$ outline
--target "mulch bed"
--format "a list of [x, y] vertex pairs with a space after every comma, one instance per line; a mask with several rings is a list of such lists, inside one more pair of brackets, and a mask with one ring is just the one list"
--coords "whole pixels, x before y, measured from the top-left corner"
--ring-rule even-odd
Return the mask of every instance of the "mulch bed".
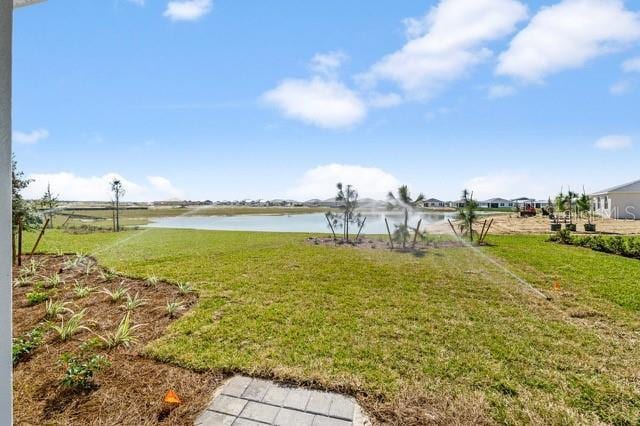
[[[191, 425], [210, 400], [213, 390], [224, 380], [220, 374], [196, 372], [153, 360], [142, 354], [145, 345], [161, 336], [172, 320], [165, 310], [166, 302], [176, 300], [185, 304], [180, 316], [198, 301], [195, 293], [180, 294], [177, 286], [162, 282], [152, 285], [143, 281], [120, 276], [107, 276], [92, 258], [73, 255], [55, 256], [41, 256], [33, 257], [37, 265], [36, 274], [28, 274], [20, 286], [13, 287], [13, 336], [19, 337], [45, 322], [45, 302], [31, 306], [25, 295], [34, 290], [34, 286], [57, 273], [65, 282], [47, 290], [52, 300], [72, 302], [67, 307], [76, 312], [86, 309], [84, 324], [91, 330], [81, 330], [63, 343], [55, 332], [45, 325], [43, 343], [27, 357], [14, 366], [14, 424], [40, 425], [45, 424], [73, 424], [82, 425], [103, 424], [144, 425], [148, 424]], [[121, 345], [109, 350], [102, 346], [92, 349], [92, 353], [105, 355], [111, 364], [95, 376], [94, 384], [89, 390], [80, 390], [63, 386], [60, 382], [66, 368], [58, 362], [64, 353], [79, 353], [82, 344], [114, 331], [126, 313], [123, 302], [113, 302], [101, 290], [105, 288], [111, 291], [122, 285], [126, 286], [131, 296], [139, 295], [146, 303], [132, 311], [131, 317], [134, 324], [145, 324], [134, 332], [138, 341], [128, 348]], [[182, 399], [182, 404], [170, 410], [163, 403], [163, 397], [170, 388]], [[77, 298], [73, 290], [76, 283], [92, 287], [97, 290], [83, 298]], [[26, 260], [22, 269], [14, 268], [14, 281], [29, 268], [30, 260]], [[61, 318], [55, 318], [52, 323], [60, 324]], [[65, 321], [71, 313], [64, 313]]]

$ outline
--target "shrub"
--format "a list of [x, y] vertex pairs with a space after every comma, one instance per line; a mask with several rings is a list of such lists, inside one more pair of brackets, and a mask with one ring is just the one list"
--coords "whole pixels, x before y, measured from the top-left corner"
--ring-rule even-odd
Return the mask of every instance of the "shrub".
[[65, 322], [64, 318], [61, 319], [60, 325], [54, 324], [50, 324], [50, 328], [57, 333], [60, 340], [65, 341], [81, 330], [86, 330], [90, 331], [90, 329], [82, 324], [84, 317], [86, 313], [86, 309], [79, 312], [74, 314]]
[[21, 275], [13, 282], [14, 287], [24, 287], [29, 285], [30, 281], [28, 277], [23, 275]]
[[87, 389], [93, 387], [93, 380], [96, 373], [109, 366], [109, 360], [103, 355], [97, 355], [88, 356], [65, 353], [60, 359], [60, 363], [64, 366], [66, 370], [60, 384], [66, 387], [80, 389]]
[[32, 352], [40, 346], [42, 342], [43, 331], [41, 327], [37, 327], [20, 337], [13, 339], [12, 350], [13, 366], [24, 360], [33, 353]]
[[126, 313], [120, 322], [115, 332], [108, 334], [104, 337], [100, 336], [100, 338], [108, 348], [113, 348], [122, 345], [128, 348], [131, 344], [135, 344], [137, 340], [133, 333], [136, 329], [143, 326], [142, 324], [132, 325], [131, 322], [130, 313]]
[[33, 306], [43, 302], [49, 299], [49, 294], [48, 292], [37, 289], [33, 290], [35, 291], [30, 292], [25, 295], [29, 305]]
[[575, 236], [567, 238], [561, 237], [558, 233], [550, 238], [550, 240], [587, 248], [597, 251], [632, 258], [640, 259], [640, 237], [604, 236]]

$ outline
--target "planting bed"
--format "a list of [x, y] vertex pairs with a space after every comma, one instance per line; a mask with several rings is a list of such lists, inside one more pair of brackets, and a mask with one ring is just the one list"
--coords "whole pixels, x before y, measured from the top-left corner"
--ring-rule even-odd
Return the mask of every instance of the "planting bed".
[[[168, 283], [138, 280], [122, 277], [100, 268], [92, 258], [75, 255], [59, 256], [36, 256], [14, 270], [13, 329], [14, 340], [38, 327], [43, 330], [42, 343], [14, 364], [14, 416], [16, 424], [156, 424], [160, 421], [169, 424], [191, 424], [209, 402], [210, 393], [222, 380], [222, 376], [211, 373], [200, 373], [156, 361], [144, 355], [145, 345], [160, 336], [174, 318], [184, 314], [197, 300], [196, 294]], [[59, 361], [64, 353], [106, 356], [109, 365], [97, 372], [87, 388], [71, 387], [60, 384], [67, 367]], [[128, 311], [125, 305], [127, 298], [114, 302], [104, 290], [113, 291], [122, 286], [126, 287], [128, 295], [145, 303], [129, 312], [132, 324], [141, 326], [133, 331], [136, 340], [128, 347], [122, 344], [109, 349], [100, 338], [115, 332], [121, 321]], [[82, 328], [64, 342], [50, 325], [61, 325], [63, 320], [68, 324], [72, 315], [85, 309]], [[35, 303], [34, 292], [46, 294], [50, 300], [68, 302], [63, 313], [46, 318], [46, 301]], [[183, 404], [169, 410], [169, 406], [163, 404], [163, 397], [169, 389], [175, 390]], [[176, 301], [182, 306], [171, 318], [167, 311], [167, 303]], [[83, 297], [79, 297], [76, 289], [89, 286], [94, 291]]]

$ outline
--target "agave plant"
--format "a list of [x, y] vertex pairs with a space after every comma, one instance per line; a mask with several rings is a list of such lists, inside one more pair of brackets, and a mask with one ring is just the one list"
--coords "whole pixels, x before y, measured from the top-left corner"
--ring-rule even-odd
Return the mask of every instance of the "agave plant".
[[74, 312], [69, 308], [66, 307], [71, 303], [69, 302], [48, 300], [45, 305], [45, 310], [46, 318], [52, 319], [66, 312]]
[[119, 287], [112, 291], [106, 288], [103, 288], [102, 293], [106, 294], [110, 299], [113, 303], [121, 301], [124, 298], [128, 291], [128, 288], [123, 285], [125, 281], [122, 281]]
[[177, 313], [183, 309], [184, 309], [184, 304], [183, 302], [175, 301], [168, 302], [170, 301], [168, 301], [165, 307], [165, 309], [170, 318], [174, 318], [177, 314]]
[[138, 308], [139, 307], [146, 305], [147, 300], [145, 299], [140, 298], [138, 293], [136, 293], [133, 297], [129, 294], [127, 294], [125, 303], [120, 307], [122, 307], [128, 311], [132, 311]]
[[86, 309], [84, 309], [77, 313], [74, 313], [66, 322], [63, 317], [60, 324], [50, 324], [50, 328], [56, 332], [61, 341], [65, 341], [81, 330], [86, 330], [90, 331], [90, 329], [83, 325], [83, 320], [86, 314]]
[[132, 325], [130, 314], [128, 311], [122, 319], [115, 331], [104, 336], [98, 336], [105, 344], [109, 348], [113, 348], [121, 345], [128, 347], [133, 344], [137, 343], [138, 339], [134, 334], [135, 330], [143, 326], [143, 324]]

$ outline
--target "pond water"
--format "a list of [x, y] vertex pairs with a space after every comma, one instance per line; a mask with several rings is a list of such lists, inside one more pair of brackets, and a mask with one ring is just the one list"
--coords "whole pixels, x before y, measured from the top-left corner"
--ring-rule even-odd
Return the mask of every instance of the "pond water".
[[[330, 230], [324, 213], [307, 213], [303, 214], [281, 215], [266, 215], [262, 214], [248, 215], [218, 216], [186, 216], [151, 218], [151, 222], [147, 227], [160, 228], [168, 228], [239, 231], [284, 232], [319, 233], [329, 233]], [[387, 234], [384, 218], [388, 217], [392, 233], [394, 229], [393, 223], [399, 223], [403, 218], [401, 213], [363, 213], [367, 218], [362, 232], [368, 234]], [[456, 213], [432, 212], [412, 214], [410, 218], [410, 225], [415, 226], [421, 217], [422, 223], [421, 229], [442, 228], [446, 223], [447, 218], [453, 218]], [[336, 229], [336, 233], [342, 232]]]

